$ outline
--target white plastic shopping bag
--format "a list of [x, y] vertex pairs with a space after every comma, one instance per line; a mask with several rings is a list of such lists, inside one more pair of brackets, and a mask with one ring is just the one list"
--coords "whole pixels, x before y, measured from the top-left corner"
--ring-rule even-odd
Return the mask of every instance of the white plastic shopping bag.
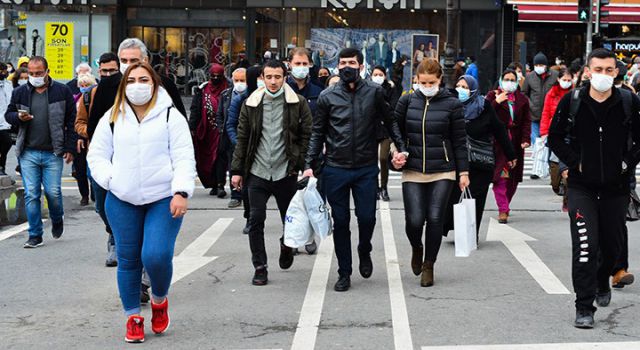
[[459, 203], [454, 205], [454, 221], [455, 243], [455, 257], [468, 257], [472, 250], [477, 250], [476, 231], [476, 222], [475, 199], [471, 198], [470, 190], [466, 187], [461, 196]]
[[533, 160], [533, 166], [532, 173], [537, 176], [541, 178], [545, 178], [549, 176], [549, 167], [548, 163], [549, 157], [549, 149], [545, 143], [545, 139], [541, 138], [537, 138], [534, 145], [533, 150], [532, 156]]
[[316, 235], [322, 240], [328, 237], [332, 231], [332, 224], [330, 211], [327, 207], [325, 203], [317, 189], [317, 184], [318, 180], [314, 177], [310, 177], [304, 195], [304, 202], [311, 225]]
[[297, 191], [290, 203], [285, 216], [284, 235], [284, 243], [287, 247], [294, 248], [302, 248], [308, 242], [313, 234], [313, 230], [304, 204], [304, 198], [305, 188]]

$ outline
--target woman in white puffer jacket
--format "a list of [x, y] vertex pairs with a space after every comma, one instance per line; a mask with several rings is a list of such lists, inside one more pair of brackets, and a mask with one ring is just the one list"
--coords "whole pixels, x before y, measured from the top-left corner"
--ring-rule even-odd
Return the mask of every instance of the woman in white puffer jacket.
[[130, 342], [144, 342], [144, 319], [140, 314], [140, 285], [143, 264], [150, 278], [152, 290], [152, 331], [157, 334], [163, 333], [169, 327], [168, 305], [167, 296], [172, 276], [172, 261], [175, 243], [183, 218], [187, 211], [187, 199], [193, 195], [196, 177], [194, 151], [187, 122], [178, 110], [172, 107], [172, 100], [161, 84], [159, 77], [147, 63], [138, 63], [130, 66], [125, 73], [119, 87], [114, 106], [100, 121], [91, 142], [87, 158], [94, 180], [102, 187], [109, 191], [105, 204], [107, 217], [115, 238], [118, 263], [117, 279], [121, 300], [128, 320], [125, 341]]

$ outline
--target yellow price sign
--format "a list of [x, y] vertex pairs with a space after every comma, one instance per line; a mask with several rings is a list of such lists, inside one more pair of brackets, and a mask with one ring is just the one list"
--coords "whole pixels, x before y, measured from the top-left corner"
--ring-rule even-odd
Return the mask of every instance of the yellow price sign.
[[56, 80], [70, 80], [74, 78], [74, 26], [73, 22], [46, 22], [45, 27], [45, 56], [49, 62], [50, 76]]

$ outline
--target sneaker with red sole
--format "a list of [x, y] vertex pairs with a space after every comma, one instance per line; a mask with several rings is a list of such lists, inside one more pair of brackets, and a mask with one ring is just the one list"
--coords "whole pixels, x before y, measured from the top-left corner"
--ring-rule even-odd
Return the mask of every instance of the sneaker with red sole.
[[164, 302], [160, 304], [156, 304], [151, 301], [152, 313], [152, 317], [151, 321], [152, 325], [152, 329], [155, 334], [161, 334], [165, 332], [169, 327], [170, 323], [170, 319], [168, 313], [168, 299], [165, 298]]
[[129, 343], [140, 343], [144, 342], [144, 317], [135, 315], [133, 315], [128, 318], [127, 325], [127, 330], [125, 338], [125, 341]]

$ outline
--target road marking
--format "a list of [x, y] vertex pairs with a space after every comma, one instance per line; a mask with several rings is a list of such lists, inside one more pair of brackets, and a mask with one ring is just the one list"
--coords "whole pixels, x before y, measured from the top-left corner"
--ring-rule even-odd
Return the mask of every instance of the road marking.
[[173, 259], [173, 269], [172, 284], [174, 284], [183, 278], [197, 270], [205, 265], [218, 258], [217, 256], [212, 257], [204, 256], [207, 252], [216, 242], [222, 234], [232, 222], [234, 218], [220, 218], [201, 235], [184, 249], [180, 254]]
[[[22, 232], [28, 230], [29, 226], [28, 222], [0, 231], [0, 241], [2, 241]], [[45, 219], [46, 220], [42, 220], [44, 226], [47, 220]]]
[[587, 350], [591, 349], [604, 350], [633, 349], [640, 349], [640, 342], [612, 342], [610, 343], [558, 343], [536, 344], [516, 344], [494, 345], [471, 345], [449, 346], [423, 346], [421, 350]]
[[329, 236], [320, 245], [315, 261], [298, 322], [291, 349], [294, 350], [310, 350], [314, 349], [321, 317], [328, 279], [334, 251], [333, 236]]
[[393, 233], [393, 227], [390, 214], [389, 203], [382, 201], [380, 204], [380, 213], [383, 236], [389, 291], [391, 310], [395, 350], [409, 350], [413, 349], [413, 345], [402, 282], [396, 246]]
[[530, 241], [536, 241], [536, 239], [525, 234], [507, 225], [498, 223], [495, 219], [491, 218], [486, 240], [489, 241], [501, 241], [512, 254], [537, 282], [548, 294], [570, 294], [570, 292], [536, 254], [530, 246], [525, 242]]

